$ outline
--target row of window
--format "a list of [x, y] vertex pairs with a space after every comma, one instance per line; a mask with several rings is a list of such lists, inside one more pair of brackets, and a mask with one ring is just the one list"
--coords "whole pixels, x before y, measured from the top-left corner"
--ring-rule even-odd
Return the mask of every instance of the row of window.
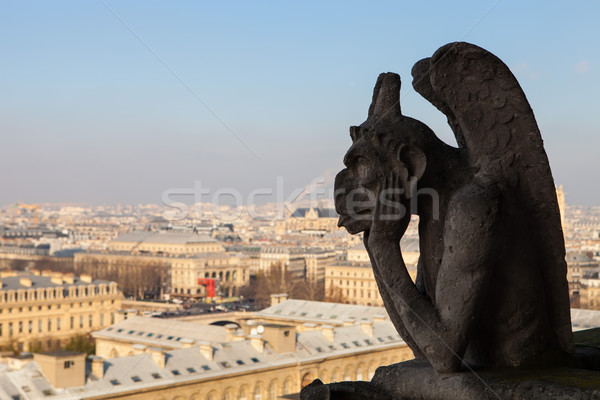
[[117, 286], [115, 285], [109, 286], [102, 285], [98, 286], [80, 286], [68, 288], [39, 289], [0, 291], [0, 298], [3, 303], [19, 301], [40, 300], [46, 300], [62, 298], [83, 297], [103, 295], [113, 294], [117, 294]]
[[[16, 322], [0, 323], [0, 337], [9, 336], [7, 337], [12, 337], [16, 334], [20, 335], [25, 333], [30, 334], [47, 332], [48, 333], [53, 332], [53, 327], [55, 327], [57, 331], [61, 331], [64, 317], [59, 317], [55, 318], [44, 318], [35, 320], [21, 321]], [[74, 316], [69, 317], [69, 329], [73, 330], [77, 328], [92, 328], [94, 325], [94, 315], [91, 314], [87, 316], [81, 315], [77, 318]], [[100, 314], [99, 323], [100, 326], [104, 326], [107, 319], [104, 314]], [[111, 324], [115, 324], [115, 314], [110, 312], [109, 319]], [[48, 328], [44, 332], [44, 325]]]
[[[8, 308], [0, 308], [0, 314], [5, 313], [3, 312], [10, 313], [16, 312], [21, 313], [25, 311], [31, 312], [35, 310], [39, 311], [43, 311], [45, 309], [50, 310], [54, 309], [56, 310], [61, 309], [63, 304], [56, 304], [54, 305], [50, 304], [46, 306], [40, 305], [36, 306]], [[93, 306], [93, 301], [88, 301], [90, 302], [69, 303], [70, 308], [74, 308], [78, 304], [79, 307], [82, 308], [86, 306]], [[105, 306], [105, 300], [100, 301], [100, 306]], [[109, 304], [114, 304], [116, 300], [112, 299]]]

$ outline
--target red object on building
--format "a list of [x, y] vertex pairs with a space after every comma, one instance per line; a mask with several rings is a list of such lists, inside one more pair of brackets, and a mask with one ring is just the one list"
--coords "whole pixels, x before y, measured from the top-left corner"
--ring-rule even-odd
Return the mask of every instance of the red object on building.
[[206, 296], [209, 297], [215, 297], [216, 291], [216, 279], [206, 278], [198, 278], [198, 285], [202, 285], [205, 286], [206, 290]]

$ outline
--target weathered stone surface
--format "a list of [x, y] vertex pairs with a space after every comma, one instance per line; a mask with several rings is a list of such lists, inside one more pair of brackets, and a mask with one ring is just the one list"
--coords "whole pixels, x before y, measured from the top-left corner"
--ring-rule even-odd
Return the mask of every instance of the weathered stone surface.
[[[346, 166], [336, 177], [336, 208], [340, 215], [339, 224], [352, 233], [364, 232], [364, 239], [385, 306], [396, 328], [418, 358], [426, 358], [438, 372], [457, 371], [463, 362], [482, 367], [520, 366], [540, 360], [562, 362], [573, 354], [564, 245], [553, 179], [534, 116], [522, 90], [507, 66], [489, 52], [468, 43], [452, 43], [439, 49], [432, 58], [419, 61], [413, 69], [414, 88], [445, 113], [457, 137], [458, 149], [445, 144], [424, 124], [402, 114], [400, 106], [400, 77], [392, 73], [381, 74], [377, 82], [367, 121], [350, 129], [353, 142], [344, 159]], [[399, 243], [412, 214], [419, 214], [420, 257], [418, 278], [415, 285], [406, 270]]]
[[375, 386], [388, 392], [394, 399], [403, 400], [413, 399], [432, 400], [528, 400], [572, 399], [600, 399], [600, 373], [581, 369], [557, 368], [520, 369], [495, 371], [464, 371], [440, 375], [424, 360], [415, 360], [378, 368], [372, 382]]
[[369, 382], [339, 382], [325, 385], [317, 379], [309, 385], [302, 389], [300, 396], [301, 400], [311, 400], [315, 399], [326, 400], [393, 400], [392, 396], [384, 390], [376, 386]]
[[[490, 385], [463, 371], [464, 366], [491, 371], [515, 367], [572, 366], [574, 350], [570, 319], [564, 243], [553, 178], [534, 115], [520, 86], [506, 65], [491, 53], [469, 43], [451, 43], [437, 50], [432, 57], [420, 61], [413, 67], [413, 87], [448, 117], [449, 124], [456, 136], [458, 147], [446, 145], [423, 123], [402, 114], [400, 103], [400, 77], [392, 73], [381, 74], [377, 81], [367, 120], [359, 126], [349, 128], [353, 142], [344, 159], [345, 168], [336, 177], [336, 209], [340, 215], [339, 224], [353, 234], [362, 233], [384, 304], [397, 330], [415, 354], [417, 361], [380, 369], [373, 383], [393, 393], [394, 398], [486, 398]], [[417, 281], [413, 283], [405, 267], [399, 243], [411, 218], [411, 214], [419, 215], [420, 256]], [[530, 396], [545, 384], [541, 381], [533, 380], [529, 383], [497, 387], [505, 398], [531, 398], [520, 392], [527, 389]], [[564, 391], [564, 396], [580, 396]]]

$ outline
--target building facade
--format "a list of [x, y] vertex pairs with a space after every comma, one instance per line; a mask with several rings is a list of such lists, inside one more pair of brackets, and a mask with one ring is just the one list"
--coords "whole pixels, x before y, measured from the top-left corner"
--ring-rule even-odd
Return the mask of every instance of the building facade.
[[121, 308], [122, 296], [115, 282], [95, 280], [86, 275], [77, 278], [71, 274], [64, 274], [52, 272], [45, 272], [38, 275], [11, 271], [5, 271], [0, 274], [0, 346], [18, 351], [41, 349], [52, 349], [60, 346], [76, 334], [86, 334], [118, 322], [122, 319]]

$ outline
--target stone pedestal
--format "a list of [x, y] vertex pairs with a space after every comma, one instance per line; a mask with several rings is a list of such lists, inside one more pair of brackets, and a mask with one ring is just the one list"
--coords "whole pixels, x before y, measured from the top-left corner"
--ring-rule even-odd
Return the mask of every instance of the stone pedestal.
[[371, 382], [342, 382], [325, 385], [317, 380], [303, 390], [300, 398], [304, 400], [333, 400], [337, 399], [390, 400], [563, 400], [585, 400], [600, 399], [600, 372], [582, 369], [570, 368], [524, 369], [487, 372], [465, 372], [443, 375], [437, 374], [426, 360], [413, 360], [378, 368]]
[[463, 372], [445, 375], [438, 375], [426, 360], [414, 360], [379, 368], [372, 381], [373, 385], [388, 392], [394, 399], [403, 400], [415, 399], [432, 400], [497, 400], [578, 399], [600, 399], [600, 372], [581, 369], [567, 368], [494, 371], [495, 372]]

